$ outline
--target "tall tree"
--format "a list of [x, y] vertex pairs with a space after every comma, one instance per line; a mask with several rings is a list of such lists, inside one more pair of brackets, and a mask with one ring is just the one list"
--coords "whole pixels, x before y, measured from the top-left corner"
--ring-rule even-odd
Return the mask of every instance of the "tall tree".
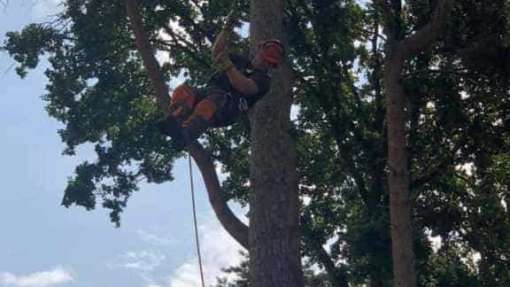
[[[303, 286], [303, 276], [301, 266], [299, 219], [299, 205], [297, 179], [295, 142], [291, 137], [290, 113], [292, 101], [292, 74], [289, 66], [286, 62], [273, 76], [271, 92], [262, 99], [255, 107], [250, 115], [251, 129], [250, 184], [250, 275], [252, 286]], [[284, 27], [284, 0], [252, 0], [250, 8], [250, 32], [251, 50], [254, 51], [260, 41], [272, 38], [276, 38], [286, 42]]]
[[[415, 249], [418, 286], [509, 286], [510, 221], [508, 216], [509, 110], [510, 46], [509, 42], [510, 8], [507, 1], [456, 0], [448, 26], [431, 45], [406, 60], [400, 75], [400, 82], [405, 92], [409, 181], [413, 215], [413, 242]], [[303, 248], [306, 260], [324, 268], [331, 283], [322, 282], [324, 286], [389, 286], [393, 283], [387, 174], [386, 90], [383, 85], [387, 34], [380, 29], [384, 13], [382, 7], [351, 0], [294, 0], [285, 2], [284, 33], [288, 38], [289, 65], [292, 69], [294, 102], [298, 108], [292, 137], [297, 140], [297, 179], [303, 202], [302, 217]], [[21, 75], [36, 65], [41, 54], [47, 54], [50, 60], [48, 92], [45, 98], [49, 114], [66, 124], [60, 133], [69, 153], [85, 141], [95, 145], [98, 161], [80, 164], [66, 191], [64, 205], [76, 204], [92, 208], [96, 200], [112, 210], [112, 220], [117, 221], [138, 181], [161, 182], [170, 179], [171, 162], [179, 156], [151, 126], [160, 115], [154, 102], [153, 91], [132, 40], [132, 31], [127, 24], [123, 5], [118, 2], [73, 0], [65, 2], [65, 10], [53, 24], [31, 25], [19, 32], [9, 34], [6, 48], [20, 64], [17, 70]], [[230, 1], [142, 1], [139, 8], [149, 42], [161, 53], [167, 53], [171, 59], [161, 67], [165, 79], [184, 72], [194, 84], [203, 83], [211, 72], [208, 48], [230, 6]], [[226, 211], [225, 199], [234, 199], [246, 204], [253, 184], [250, 175], [251, 128], [247, 118], [230, 128], [214, 130], [207, 135], [206, 148], [201, 166], [208, 169], [211, 200], [220, 204], [216, 211]], [[422, 1], [404, 1], [400, 16], [404, 39], [428, 26], [434, 6]], [[215, 176], [211, 159], [220, 163], [228, 178], [220, 185]], [[235, 47], [246, 52], [249, 48], [249, 41], [234, 35]], [[242, 1], [239, 16], [244, 22], [249, 20], [248, 1]], [[439, 246], [431, 244], [430, 236], [442, 239]], [[234, 223], [233, 234], [243, 234], [247, 243], [250, 236], [245, 232], [236, 232]], [[169, 36], [164, 38], [157, 36], [162, 30]], [[257, 125], [257, 116], [252, 114], [252, 124]], [[314, 281], [325, 281], [321, 273]]]
[[438, 1], [432, 13], [430, 22], [410, 36], [405, 35], [402, 16], [402, 4], [400, 0], [392, 1], [382, 0], [378, 1], [386, 22], [385, 27], [388, 38], [386, 42], [387, 53], [384, 66], [384, 86], [386, 95], [387, 107], [386, 117], [388, 128], [388, 163], [389, 173], [388, 180], [390, 200], [391, 230], [393, 262], [394, 286], [416, 287], [415, 255], [413, 249], [412, 220], [412, 202], [410, 194], [410, 182], [408, 162], [407, 125], [408, 115], [406, 109], [407, 103], [406, 94], [402, 82], [402, 75], [405, 62], [429, 46], [439, 34], [450, 12], [453, 1], [449, 0]]
[[[99, 159], [94, 163], [85, 162], [76, 169], [76, 177], [70, 180], [62, 203], [67, 206], [78, 204], [90, 209], [95, 207], [97, 195], [103, 202], [103, 206], [112, 210], [111, 219], [118, 224], [120, 214], [139, 181], [144, 178], [151, 182], [161, 182], [170, 179], [171, 160], [180, 155], [169, 148], [166, 142], [151, 125], [168, 107], [168, 89], [165, 79], [169, 74], [176, 75], [186, 67], [196, 82], [204, 81], [210, 72], [207, 41], [211, 41], [221, 25], [217, 19], [230, 8], [229, 1], [206, 2], [146, 1], [139, 3], [135, 0], [107, 2], [106, 1], [66, 1], [57, 26], [45, 25], [30, 25], [20, 34], [12, 33], [8, 45], [16, 59], [21, 63], [17, 70], [22, 76], [27, 69], [35, 67], [42, 52], [50, 54], [48, 111], [67, 125], [61, 133], [68, 146], [67, 153], [72, 154], [75, 146], [85, 142], [93, 142]], [[254, 208], [251, 217], [255, 231], [248, 241], [248, 229], [229, 209], [214, 167], [213, 157], [198, 143], [193, 143], [188, 149], [201, 170], [213, 209], [226, 230], [256, 257], [261, 259], [252, 273], [252, 280], [259, 286], [302, 286], [298, 230], [298, 201], [294, 149], [289, 135], [290, 87], [288, 73], [282, 72], [274, 80], [275, 91], [260, 111], [255, 111], [253, 117], [253, 140], [258, 143], [253, 146], [252, 177], [254, 195], [251, 204]], [[282, 3], [278, 3], [272, 25], [257, 26], [253, 42], [270, 37], [282, 38]], [[155, 56], [156, 51], [162, 49], [171, 53], [172, 61], [161, 68]], [[262, 24], [269, 10], [262, 13], [259, 3], [254, 3], [254, 22]], [[172, 27], [170, 22], [176, 20], [187, 30], [188, 36]], [[168, 41], [158, 35], [163, 30], [171, 37]], [[274, 153], [272, 139], [280, 139], [275, 144], [280, 148]], [[276, 158], [264, 159], [265, 153], [272, 153]], [[199, 14], [205, 18], [197, 23], [195, 17]], [[276, 126], [268, 125], [267, 116], [274, 118], [271, 122]], [[257, 216], [269, 216], [257, 221]], [[271, 238], [264, 235], [269, 229]]]
[[[503, 114], [508, 108], [507, 48], [508, 7], [503, 0], [489, 3], [477, 0], [456, 3], [449, 25], [432, 44], [407, 60], [400, 77], [405, 92], [408, 129], [407, 145], [409, 150], [410, 200], [415, 205], [412, 240], [415, 248], [418, 285], [471, 286], [504, 286], [506, 270], [505, 253], [500, 247], [506, 246], [504, 236], [507, 225], [504, 197], [505, 183], [492, 181], [487, 164], [502, 167], [508, 147]], [[296, 95], [300, 110], [297, 121], [299, 181], [301, 192], [306, 195], [303, 218], [306, 254], [336, 278], [346, 277], [350, 284], [366, 284], [370, 286], [392, 286], [392, 276], [386, 167], [385, 92], [382, 86], [385, 34], [380, 31], [381, 6], [362, 8], [348, 1], [291, 1], [288, 12], [293, 66], [296, 77]], [[420, 1], [406, 1], [401, 13], [404, 35], [412, 35], [429, 23], [434, 6]], [[443, 243], [438, 251], [432, 248], [429, 236], [440, 237]], [[471, 264], [469, 259], [482, 250], [484, 259]], [[460, 168], [467, 164], [473, 167], [469, 175]], [[329, 253], [319, 247], [327, 242], [331, 244]]]

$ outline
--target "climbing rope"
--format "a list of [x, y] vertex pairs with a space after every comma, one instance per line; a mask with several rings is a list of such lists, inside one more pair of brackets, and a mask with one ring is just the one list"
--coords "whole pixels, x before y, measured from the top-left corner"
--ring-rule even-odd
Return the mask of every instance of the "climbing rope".
[[[205, 284], [203, 268], [199, 237], [198, 228], [197, 213], [196, 208], [194, 186], [193, 175], [191, 154], [188, 155], [190, 186], [192, 202], [193, 217], [195, 234], [195, 239], [198, 258], [199, 268], [201, 280], [201, 286], [203, 287], [207, 286]], [[230, 12], [226, 17], [225, 21], [225, 25], [233, 25], [236, 18], [235, 13], [237, 10], [238, 0], [232, 0], [232, 6]]]
[[195, 195], [194, 188], [193, 175], [192, 164], [191, 155], [188, 155], [189, 170], [190, 186], [192, 202], [193, 218], [194, 223], [195, 239], [198, 258], [199, 267], [202, 287], [205, 287], [204, 272], [203, 273], [202, 259], [200, 245], [198, 229], [197, 212], [196, 213]]

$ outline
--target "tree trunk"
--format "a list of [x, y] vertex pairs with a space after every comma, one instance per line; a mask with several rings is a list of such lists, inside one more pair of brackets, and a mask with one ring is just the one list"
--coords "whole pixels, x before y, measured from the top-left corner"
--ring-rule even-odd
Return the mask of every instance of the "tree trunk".
[[[299, 204], [296, 168], [296, 151], [290, 135], [291, 126], [290, 118], [292, 74], [289, 65], [285, 64], [273, 74], [272, 90], [252, 111], [250, 117], [252, 128], [252, 148], [250, 162], [250, 177], [252, 190], [250, 196], [250, 232], [232, 213], [221, 196], [217, 176], [214, 170], [212, 161], [197, 142], [188, 147], [200, 168], [204, 177], [213, 208], [226, 230], [244, 246], [247, 237], [250, 254], [250, 281], [252, 286], [263, 287], [303, 287], [303, 276], [301, 266], [299, 227]], [[260, 1], [253, 0], [251, 6], [251, 33], [252, 49], [262, 39], [275, 38], [282, 39], [284, 35], [283, 30], [283, 0], [273, 1], [266, 0]], [[143, 23], [137, 10], [137, 0], [125, 0], [126, 7], [135, 35], [135, 40], [150, 78], [154, 86], [159, 105], [165, 111], [167, 106], [166, 85], [161, 75], [151, 47], [143, 30]]]
[[[290, 119], [292, 73], [288, 65], [284, 64], [279, 70], [273, 72], [272, 89], [254, 108], [250, 114], [252, 146], [250, 158], [250, 180], [251, 184], [250, 205], [250, 230], [249, 235], [250, 257], [250, 280], [251, 286], [262, 287], [297, 287], [304, 286], [299, 245], [299, 207], [296, 167], [296, 153], [294, 143], [290, 135], [291, 126]], [[252, 52], [258, 42], [265, 39], [274, 38], [283, 39], [283, 0], [251, 0], [251, 24], [250, 28]]]
[[384, 78], [387, 102], [388, 149], [388, 161], [389, 173], [388, 180], [389, 186], [392, 250], [394, 281], [394, 286], [403, 287], [412, 287], [416, 286], [416, 275], [415, 271], [411, 217], [411, 206], [409, 190], [409, 182], [408, 159], [406, 136], [406, 114], [405, 105], [406, 99], [403, 87], [400, 81], [402, 68], [404, 61], [403, 55], [399, 51], [399, 49], [391, 49], [394, 51], [387, 56], [385, 67], [385, 74]]
[[[387, 107], [386, 115], [388, 134], [388, 164], [389, 172], [388, 179], [390, 203], [390, 212], [394, 287], [416, 287], [415, 257], [413, 246], [412, 217], [412, 204], [410, 194], [410, 187], [407, 144], [407, 112], [405, 108], [407, 104], [407, 99], [402, 83], [402, 74], [405, 61], [430, 46], [439, 35], [452, 9], [454, 0], [443, 0], [437, 1], [429, 23], [408, 37], [403, 37], [401, 29], [396, 23], [402, 23], [400, 5], [397, 10], [385, 0], [373, 0], [384, 16], [386, 22], [385, 31], [388, 36], [386, 44], [386, 57], [384, 67], [384, 86], [386, 95]], [[396, 1], [399, 5], [402, 1]]]

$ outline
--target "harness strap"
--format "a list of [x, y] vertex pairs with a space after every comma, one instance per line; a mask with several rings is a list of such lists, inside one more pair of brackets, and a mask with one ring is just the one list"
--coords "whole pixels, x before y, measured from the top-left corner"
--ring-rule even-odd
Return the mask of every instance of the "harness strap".
[[239, 111], [244, 112], [248, 111], [249, 107], [247, 99], [244, 97], [239, 97], [239, 103], [238, 105]]

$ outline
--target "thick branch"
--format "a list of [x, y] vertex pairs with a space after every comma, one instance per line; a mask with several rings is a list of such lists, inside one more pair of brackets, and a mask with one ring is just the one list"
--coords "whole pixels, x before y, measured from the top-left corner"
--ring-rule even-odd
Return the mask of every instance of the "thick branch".
[[[199, 50], [194, 47], [193, 43], [192, 43], [183, 36], [173, 31], [172, 27], [166, 26], [163, 27], [163, 28], [166, 33], [169, 34], [176, 44], [180, 44], [182, 46], [186, 47], [191, 50], [195, 51], [195, 53], [199, 54]], [[184, 44], [182, 44], [178, 42], [182, 42]]]
[[407, 56], [411, 56], [421, 51], [431, 44], [438, 36], [441, 30], [446, 22], [451, 11], [453, 7], [453, 0], [439, 0], [435, 8], [431, 19], [427, 25], [415, 33], [404, 40], [403, 41], [403, 48]]
[[347, 278], [345, 271], [335, 266], [335, 264], [331, 257], [327, 252], [324, 247], [319, 244], [315, 244], [315, 242], [312, 243], [312, 248], [314, 248], [319, 261], [325, 269], [328, 275], [329, 279], [333, 286], [342, 287], [347, 287], [349, 286]]
[[125, 0], [126, 11], [131, 23], [131, 27], [135, 35], [135, 44], [141, 56], [146, 69], [155, 89], [157, 102], [160, 109], [166, 112], [169, 105], [168, 88], [160, 69], [157, 61], [154, 55], [154, 51], [144, 30], [143, 22], [138, 11], [138, 4], [136, 0]]
[[[217, 175], [211, 158], [207, 152], [199, 144], [195, 142], [188, 147], [191, 154], [201, 171], [207, 190], [210, 201], [217, 217], [229, 234], [239, 242], [243, 247], [248, 248], [248, 227], [239, 220], [229, 208], [225, 200], [221, 195], [221, 189]], [[125, 0], [126, 10], [131, 22], [131, 26], [135, 34], [135, 39], [136, 45], [142, 57], [143, 62], [149, 76], [154, 86], [159, 107], [166, 113], [169, 102], [167, 94], [168, 88], [165, 82], [158, 63], [154, 55], [154, 51], [143, 29], [143, 23], [138, 11], [138, 5], [136, 0]]]
[[319, 262], [324, 268], [328, 276], [330, 282], [332, 286], [339, 287], [347, 287], [349, 286], [346, 273], [343, 269], [336, 267], [335, 262], [322, 245], [315, 235], [312, 229], [311, 224], [310, 216], [306, 216], [301, 217], [302, 222], [301, 227], [303, 229], [304, 241], [307, 246], [311, 249], [311, 251], [316, 257]]
[[386, 0], [373, 0], [374, 7], [376, 11], [380, 11], [384, 22], [384, 30], [388, 36], [388, 41], [392, 41], [396, 40], [396, 32], [394, 25], [395, 21], [395, 17], [401, 15], [395, 15], [390, 3]]
[[209, 200], [219, 220], [223, 226], [229, 233], [235, 239], [245, 248], [248, 249], [248, 227], [237, 218], [228, 206], [226, 200], [222, 195], [221, 188], [215, 169], [213, 162], [209, 154], [205, 151], [201, 145], [197, 143], [193, 143], [187, 148], [194, 159], [201, 172], [209, 196]]

